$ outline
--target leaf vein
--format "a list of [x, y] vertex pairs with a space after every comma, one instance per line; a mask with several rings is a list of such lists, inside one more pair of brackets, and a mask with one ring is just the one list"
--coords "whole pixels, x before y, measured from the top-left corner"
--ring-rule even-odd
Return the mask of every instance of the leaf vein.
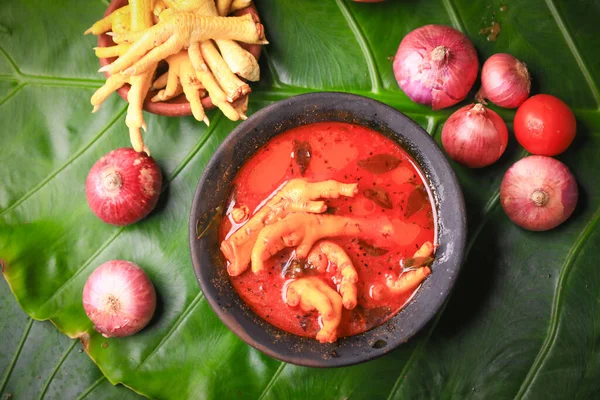
[[192, 311], [197, 304], [204, 298], [203, 294], [204, 293], [200, 291], [192, 301], [185, 309], [166, 334], [148, 356], [143, 359], [136, 369], [137, 372], [142, 368], [144, 364], [150, 360], [169, 339], [183, 322]]
[[[420, 353], [422, 349], [421, 348], [425, 346], [434, 329], [434, 327], [437, 323], [438, 317], [434, 321], [432, 328], [428, 331], [425, 337], [415, 348], [412, 353], [410, 357], [405, 364], [394, 384], [386, 400], [391, 400], [396, 393], [399, 389], [402, 383], [402, 378], [406, 375], [410, 368], [414, 363]], [[439, 314], [440, 316], [446, 306], [445, 302]]]
[[6, 102], [11, 98], [17, 94], [26, 84], [24, 83], [20, 83], [22, 84], [17, 85], [6, 97], [1, 100], [0, 101], [0, 106]]
[[464, 24], [457, 11], [453, 0], [441, 0], [445, 8], [454, 28], [466, 34], [466, 29]]
[[[121, 227], [90, 256], [79, 269], [52, 294], [38, 309], [39, 310], [43, 309], [51, 300], [55, 298], [57, 294], [63, 290], [81, 273], [90, 265], [93, 260], [117, 238], [123, 231], [126, 227]], [[195, 155], [203, 146], [211, 135], [220, 120], [220, 115], [219, 113], [202, 138], [175, 169], [168, 180], [167, 179], [161, 193], [165, 191], [168, 186], [178, 175], [191, 160]]]
[[265, 62], [270, 73], [272, 81], [273, 81], [273, 87], [279, 87], [286, 86], [288, 85], [284, 85], [280, 79], [273, 62], [272, 58], [271, 58], [269, 53], [265, 46], [263, 46], [262, 51], [263, 56], [265, 60]]
[[51, 372], [47, 380], [41, 390], [38, 399], [40, 400], [44, 398], [47, 391], [49, 387], [51, 382], [62, 365], [70, 353], [78, 342], [77, 340], [72, 340], [72, 343], [59, 360]]
[[355, 37], [364, 56], [371, 82], [371, 91], [374, 93], [379, 93], [382, 85], [380, 75], [372, 52], [365, 36], [363, 32], [344, 0], [336, 0], [336, 3], [339, 8], [349, 27]]
[[105, 81], [101, 79], [79, 78], [50, 76], [27, 74], [22, 72], [14, 60], [2, 46], [0, 46], [0, 53], [2, 53], [13, 69], [14, 75], [0, 75], [0, 79], [17, 81], [21, 83], [36, 85], [64, 86], [85, 87], [96, 88], [102, 86]]
[[263, 400], [263, 399], [273, 386], [279, 376], [287, 364], [285, 362], [281, 362], [280, 365], [271, 378], [258, 398], [258, 400]]
[[2, 383], [0, 383], [0, 393], [2, 393], [8, 381], [16, 363], [19, 357], [23, 347], [29, 334], [34, 321], [32, 318], [29, 318], [29, 321], [19, 342], [15, 351], [15, 353], [9, 365], [3, 378]]
[[546, 3], [563, 37], [582, 73], [599, 109], [600, 107], [600, 92], [596, 84], [593, 79], [591, 74], [580, 53], [573, 39], [573, 38], [559, 14], [553, 0], [545, 0]]
[[515, 396], [515, 399], [521, 399], [530, 387], [541, 368], [552, 347], [556, 342], [560, 320], [560, 312], [566, 280], [573, 268], [574, 262], [577, 258], [580, 251], [592, 233], [596, 225], [600, 219], [600, 208], [598, 208], [589, 223], [585, 226], [583, 230], [576, 240], [565, 260], [562, 267], [554, 296], [551, 312], [550, 325], [548, 329], [547, 335], [538, 353], [519, 390]]
[[[396, 381], [387, 398], [388, 400], [392, 399], [399, 390], [403, 382], [402, 377], [407, 373], [409, 368], [416, 360], [426, 346], [430, 337], [437, 326], [446, 308], [448, 303], [452, 296], [452, 292], [451, 292], [431, 324], [431, 327], [427, 334], [415, 348]], [[465, 249], [465, 264], [476, 240], [484, 227], [488, 221], [489, 217], [499, 204], [499, 189], [492, 194], [492, 195], [484, 207], [483, 218], [475, 230]], [[523, 151], [521, 156], [525, 155]]]
[[[118, 237], [125, 227], [120, 227], [114, 232], [112, 236], [99, 247], [83, 264], [72, 276], [59, 287], [57, 289], [41, 306], [37, 307], [38, 312], [43, 312], [44, 307], [48, 304], [54, 299], [64, 290], [69, 286], [71, 282], [75, 280], [82, 272], [84, 272], [89, 265]], [[35, 312], [31, 315], [35, 318]]]
[[7, 60], [17, 75], [22, 75], [22, 74], [19, 68], [14, 60], [2, 46], [0, 46], [0, 52], [3, 53], [4, 56]]
[[22, 74], [17, 77], [10, 75], [0, 74], [0, 81], [7, 81], [18, 82], [20, 83], [41, 86], [73, 87], [88, 88], [100, 88], [104, 83], [104, 81], [100, 80], [82, 78], [62, 77], [36, 75]]
[[95, 381], [78, 396], [76, 400], [81, 400], [88, 396], [91, 392], [103, 382], [107, 378], [103, 375]]
[[[430, 108], [412, 102], [406, 103], [398, 96], [398, 92], [384, 89], [376, 95], [370, 91], [352, 89], [348, 89], [344, 91], [346, 93], [359, 95], [375, 99], [397, 109], [402, 109], [403, 114], [428, 118], [433, 115]], [[284, 100], [292, 96], [313, 92], [313, 89], [289, 86], [274, 89], [257, 88], [252, 91], [252, 99], [259, 101], [273, 101]], [[598, 120], [600, 114], [599, 109], [572, 108], [577, 119], [596, 130], [600, 130], [600, 124]], [[514, 118], [515, 110], [496, 108], [494, 110], [506, 121], [510, 121]], [[446, 109], [435, 111], [436, 120], [445, 120], [452, 114], [452, 110]], [[591, 134], [597, 133], [592, 130]]]
[[63, 77], [43, 76], [23, 74], [21, 79], [18, 81], [32, 85], [45, 86], [69, 87], [92, 88], [100, 88], [105, 82], [102, 80], [79, 78]]
[[105, 128], [104, 128], [86, 145], [66, 161], [63, 165], [53, 172], [38, 184], [10, 206], [0, 213], [0, 217], [14, 209], [38, 191], [51, 180], [70, 165], [96, 142], [116, 123], [125, 112], [128, 106], [124, 106], [108, 124]]

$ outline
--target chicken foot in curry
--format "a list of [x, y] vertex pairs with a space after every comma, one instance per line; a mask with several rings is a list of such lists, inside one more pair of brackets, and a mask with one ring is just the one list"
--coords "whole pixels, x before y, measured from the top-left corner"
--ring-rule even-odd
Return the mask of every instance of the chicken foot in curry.
[[322, 329], [317, 333], [316, 338], [320, 343], [332, 343], [336, 341], [337, 337], [337, 328], [341, 322], [342, 308], [342, 300], [339, 294], [324, 282], [316, 277], [306, 277], [295, 280], [288, 285], [286, 295], [286, 303], [291, 306], [295, 306], [299, 305], [303, 311], [308, 312], [316, 309], [320, 313], [322, 320]]
[[357, 184], [346, 184], [331, 180], [319, 182], [308, 182], [302, 179], [294, 179], [284, 184], [267, 203], [262, 207], [237, 231], [221, 243], [221, 250], [229, 262], [228, 273], [232, 276], [237, 276], [244, 272], [250, 263], [253, 248], [260, 231], [267, 225], [275, 223], [293, 212], [302, 211], [310, 213], [323, 213], [327, 208], [325, 202], [317, 199], [339, 198], [340, 196], [353, 197], [358, 191]]
[[389, 220], [375, 219], [355, 218], [330, 215], [311, 214], [304, 212], [296, 212], [273, 224], [263, 228], [259, 233], [251, 253], [252, 272], [257, 273], [264, 269], [264, 262], [277, 253], [285, 248], [296, 247], [296, 257], [302, 259], [307, 257], [315, 242], [321, 239], [342, 236], [361, 236], [365, 235], [372, 238], [380, 236], [385, 238], [393, 233], [394, 229]]
[[341, 283], [339, 289], [342, 299], [343, 305], [346, 309], [351, 310], [357, 305], [357, 289], [358, 275], [354, 266], [350, 258], [340, 245], [328, 240], [322, 240], [315, 245], [308, 256], [308, 262], [315, 267], [320, 272], [325, 272], [328, 263], [335, 264], [338, 272], [341, 276]]
[[[416, 268], [403, 273], [396, 279], [389, 275], [386, 280], [386, 284], [389, 290], [395, 295], [397, 295], [413, 291], [416, 287], [420, 285], [427, 276], [431, 273], [431, 269], [427, 266], [422, 264], [415, 264]], [[413, 257], [414, 260], [421, 261], [428, 259], [432, 256], [434, 249], [432, 242], [425, 242], [420, 249], [416, 251]]]

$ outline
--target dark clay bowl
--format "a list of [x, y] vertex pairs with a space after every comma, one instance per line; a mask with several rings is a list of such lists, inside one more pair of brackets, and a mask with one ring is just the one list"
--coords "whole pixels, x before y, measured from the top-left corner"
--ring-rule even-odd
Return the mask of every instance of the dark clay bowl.
[[[143, 109], [154, 114], [166, 116], [187, 116], [192, 115], [191, 107], [184, 94], [182, 94], [170, 100], [162, 102], [152, 102], [150, 99], [159, 91], [150, 91], [145, 99]], [[112, 0], [105, 12], [104, 17], [108, 16], [114, 11], [128, 4], [128, 0]], [[239, 44], [248, 51], [258, 60], [261, 52], [261, 45], [241, 43]], [[111, 37], [106, 34], [102, 34], [98, 36], [98, 47], [109, 47], [115, 45]], [[243, 9], [234, 12], [233, 15], [240, 16], [249, 13], [254, 14], [258, 20], [258, 13], [253, 3], [251, 5]], [[127, 101], [127, 95], [131, 86], [126, 84], [117, 91], [120, 97]], [[209, 96], [207, 96], [202, 99], [202, 105], [206, 110], [215, 108]], [[100, 65], [104, 66], [113, 62], [117, 58], [100, 58]], [[107, 79], [111, 75], [106, 71], [104, 74]], [[162, 69], [160, 63], [158, 69]]]
[[[234, 129], [218, 149], [206, 167], [195, 192], [190, 218], [189, 231], [192, 261], [197, 278], [206, 298], [223, 323], [245, 342], [270, 356], [293, 364], [315, 367], [337, 367], [360, 363], [386, 354], [409, 339], [433, 317], [449, 295], [462, 263], [466, 237], [466, 212], [461, 190], [454, 173], [442, 152], [432, 138], [418, 125], [402, 113], [380, 102], [356, 95], [324, 92], [301, 95], [280, 101], [264, 108]], [[320, 121], [339, 121], [359, 124], [375, 130], [396, 141], [418, 162], [428, 182], [435, 200], [437, 215], [436, 241], [439, 245], [432, 268], [432, 273], [425, 281], [412, 300], [400, 312], [383, 324], [359, 335], [341, 338], [334, 344], [320, 344], [315, 339], [296, 336], [274, 327], [254, 314], [241, 300], [233, 289], [227, 274], [225, 261], [219, 249], [218, 228], [232, 180], [242, 165], [262, 146], [276, 135], [297, 126]]]

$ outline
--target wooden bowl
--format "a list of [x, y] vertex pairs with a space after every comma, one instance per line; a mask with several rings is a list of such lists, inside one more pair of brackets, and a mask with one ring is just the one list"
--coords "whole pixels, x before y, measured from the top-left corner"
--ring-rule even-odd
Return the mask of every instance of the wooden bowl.
[[[182, 94], [170, 100], [162, 102], [153, 102], [150, 100], [158, 91], [151, 90], [145, 98], [143, 109], [154, 114], [166, 116], [187, 116], [192, 115], [191, 107], [184, 94]], [[112, 0], [105, 12], [104, 16], [107, 16], [117, 9], [122, 7], [128, 4], [128, 0]], [[258, 60], [261, 50], [261, 45], [253, 44], [240, 43], [241, 46], [247, 50]], [[107, 47], [115, 45], [111, 37], [105, 34], [98, 35], [98, 47]], [[258, 18], [258, 13], [254, 5], [253, 4], [241, 10], [236, 11], [234, 15], [238, 16], [250, 13], [254, 15]], [[215, 107], [208, 95], [202, 99], [202, 104], [205, 110], [211, 109]], [[127, 95], [131, 86], [126, 84], [117, 91], [120, 96], [127, 101]], [[100, 58], [100, 65], [104, 66], [113, 62], [117, 58]], [[107, 79], [111, 75], [107, 72], [103, 72]]]
[[[408, 340], [431, 320], [449, 296], [462, 264], [466, 242], [466, 210], [460, 186], [450, 165], [440, 148], [426, 131], [404, 114], [382, 103], [365, 97], [342, 93], [321, 92], [295, 96], [272, 104], [256, 112], [247, 120], [238, 125], [225, 139], [206, 166], [195, 193], [189, 223], [189, 236], [192, 262], [197, 279], [207, 300], [222, 322], [245, 342], [270, 356], [289, 363], [313, 367], [340, 367], [364, 362], [386, 354]], [[409, 153], [423, 172], [433, 195], [436, 211], [436, 242], [438, 246], [431, 273], [408, 304], [386, 322], [365, 332], [352, 336], [340, 338], [333, 344], [322, 344], [313, 338], [296, 336], [273, 326], [253, 313], [234, 290], [226, 270], [226, 262], [220, 250], [219, 233], [219, 221], [227, 207], [223, 207], [230, 195], [232, 181], [243, 164], [273, 137], [297, 126], [321, 121], [338, 121], [358, 124], [377, 131], [397, 143]]]

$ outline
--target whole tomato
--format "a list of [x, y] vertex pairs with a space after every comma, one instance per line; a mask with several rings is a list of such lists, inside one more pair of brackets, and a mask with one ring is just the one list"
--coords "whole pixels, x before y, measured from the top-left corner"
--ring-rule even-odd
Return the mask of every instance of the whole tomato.
[[555, 156], [565, 151], [573, 141], [576, 133], [576, 121], [573, 112], [563, 101], [551, 95], [539, 94], [528, 98], [517, 110], [514, 121], [514, 131], [517, 140], [527, 151], [535, 155]]

